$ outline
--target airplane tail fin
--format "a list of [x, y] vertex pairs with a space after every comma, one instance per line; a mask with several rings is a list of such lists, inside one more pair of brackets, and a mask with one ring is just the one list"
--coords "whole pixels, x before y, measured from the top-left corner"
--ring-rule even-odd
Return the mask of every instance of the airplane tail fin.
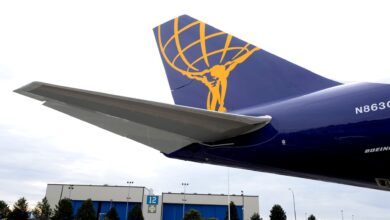
[[154, 28], [154, 33], [169, 82], [175, 104], [223, 112], [237, 110], [249, 107], [288, 99], [338, 85], [339, 83], [320, 76], [312, 72], [274, 55], [264, 50], [239, 39], [191, 17], [185, 14]]

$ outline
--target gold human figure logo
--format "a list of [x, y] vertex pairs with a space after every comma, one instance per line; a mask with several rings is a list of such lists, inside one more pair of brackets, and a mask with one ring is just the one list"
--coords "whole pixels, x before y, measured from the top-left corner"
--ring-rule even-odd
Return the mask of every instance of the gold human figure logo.
[[[219, 112], [226, 112], [226, 109], [224, 101], [225, 100], [228, 83], [228, 78], [230, 74], [235, 68], [239, 64], [243, 62], [254, 52], [258, 50], [258, 48], [255, 48], [250, 51], [239, 57], [231, 61], [229, 61], [224, 64], [218, 64], [213, 66], [209, 69], [204, 70], [198, 73], [190, 73], [192, 78], [196, 79], [204, 84], [209, 90], [207, 101], [207, 109], [212, 110], [217, 110], [217, 108]], [[210, 78], [207, 77], [206, 74], [210, 74]]]
[[[248, 50], [249, 43], [242, 47], [229, 47], [232, 36], [223, 32], [214, 33], [206, 36], [205, 33], [205, 24], [199, 21], [195, 21], [180, 29], [178, 27], [178, 22], [179, 18], [174, 19], [174, 33], [163, 46], [161, 35], [161, 26], [158, 27], [158, 40], [160, 51], [166, 62], [175, 70], [179, 72], [188, 78], [197, 80], [204, 84], [208, 89], [209, 91], [206, 104], [208, 110], [223, 112], [226, 112], [225, 101], [226, 93], [228, 85], [228, 78], [231, 72], [235, 69], [237, 65], [242, 63], [252, 55], [256, 51], [261, 50], [255, 46], [252, 50]], [[186, 30], [199, 24], [199, 30], [200, 38], [183, 48], [180, 43], [179, 35]], [[223, 35], [226, 35], [225, 47], [211, 52], [207, 52], [206, 47], [206, 40], [215, 37]], [[190, 63], [184, 54], [190, 48], [200, 43], [202, 56]], [[174, 42], [178, 53], [172, 60], [168, 58], [165, 52], [166, 47], [172, 42]], [[220, 63], [211, 66], [208, 59], [210, 55], [221, 54]], [[227, 51], [238, 50], [238, 52], [227, 62], [223, 63]], [[201, 71], [194, 66], [202, 59], [208, 68]], [[174, 63], [180, 58], [188, 68], [185, 70], [180, 68]]]

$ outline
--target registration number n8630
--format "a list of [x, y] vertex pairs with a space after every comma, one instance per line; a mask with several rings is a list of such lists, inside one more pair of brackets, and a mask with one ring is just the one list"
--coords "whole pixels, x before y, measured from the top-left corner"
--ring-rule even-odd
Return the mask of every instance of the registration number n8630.
[[383, 102], [375, 103], [368, 105], [361, 106], [355, 107], [355, 113], [356, 115], [360, 114], [364, 114], [366, 113], [379, 111], [383, 110], [390, 109], [390, 101], [386, 101], [388, 102]]

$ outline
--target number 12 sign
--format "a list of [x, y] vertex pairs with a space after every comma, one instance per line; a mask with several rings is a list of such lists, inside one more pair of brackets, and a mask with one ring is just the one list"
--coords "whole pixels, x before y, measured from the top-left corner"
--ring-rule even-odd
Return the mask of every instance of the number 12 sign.
[[159, 200], [159, 196], [147, 196], [147, 204], [150, 205], [158, 205]]

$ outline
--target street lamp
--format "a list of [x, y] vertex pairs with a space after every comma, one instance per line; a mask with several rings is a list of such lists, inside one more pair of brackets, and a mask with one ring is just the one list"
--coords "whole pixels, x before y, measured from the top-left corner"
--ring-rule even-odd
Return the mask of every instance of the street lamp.
[[183, 218], [184, 220], [185, 212], [185, 208], [186, 196], [185, 198], [186, 194], [186, 187], [189, 186], [189, 183], [185, 182], [182, 183], [183, 189], [183, 200], [182, 198], [183, 204]]
[[292, 193], [293, 199], [294, 213], [295, 220], [296, 220], [296, 211], [295, 200], [295, 196], [293, 191], [290, 187], [289, 189]]
[[227, 209], [228, 207], [228, 220], [231, 220], [230, 211], [231, 213], [230, 206], [230, 169], [228, 166], [228, 193], [227, 197], [228, 199], [227, 203], [228, 201], [227, 207], [228, 205]]
[[128, 218], [128, 207], [129, 199], [131, 198], [130, 195], [130, 191], [131, 185], [135, 182], [131, 181], [127, 181], [127, 183], [129, 186], [128, 190], [128, 194], [126, 198], [127, 201], [126, 206], [126, 218], [125, 220], [129, 219]]
[[241, 190], [242, 202], [242, 212], [244, 217], [244, 208], [245, 204], [244, 201], [245, 203], [244, 198], [244, 192], [245, 191]]
[[71, 201], [71, 193], [74, 188], [74, 187], [75, 186], [71, 185], [68, 187], [69, 191], [69, 198]]

